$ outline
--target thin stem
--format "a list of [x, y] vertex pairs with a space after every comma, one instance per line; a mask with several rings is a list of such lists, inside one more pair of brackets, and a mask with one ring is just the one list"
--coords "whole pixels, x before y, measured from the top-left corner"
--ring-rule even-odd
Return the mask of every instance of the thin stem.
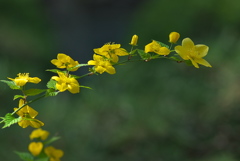
[[44, 97], [45, 97], [45, 93], [44, 95], [40, 96], [37, 98], [27, 102], [28, 103], [23, 104], [23, 105], [13, 112], [10, 114], [13, 115], [20, 110], [25, 106], [30, 104]]

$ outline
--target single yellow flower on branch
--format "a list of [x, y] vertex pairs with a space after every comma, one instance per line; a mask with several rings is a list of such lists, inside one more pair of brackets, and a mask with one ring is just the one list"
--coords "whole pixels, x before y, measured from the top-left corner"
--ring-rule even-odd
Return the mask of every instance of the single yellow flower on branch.
[[28, 149], [32, 154], [32, 155], [36, 156], [40, 154], [43, 148], [43, 143], [41, 142], [31, 142], [28, 147]]
[[153, 52], [159, 55], [168, 55], [170, 54], [170, 50], [166, 47], [162, 47], [157, 41], [153, 40], [153, 41], [145, 46], [145, 53]]
[[[69, 69], [76, 66], [77, 65], [79, 65], [78, 61], [74, 61], [71, 57], [65, 54], [61, 53], [60, 52], [57, 56], [57, 59], [52, 59], [51, 62], [53, 64], [58, 68], [62, 68], [61, 69], [65, 68]], [[69, 71], [74, 71], [78, 70], [79, 66], [78, 68], [74, 68]]]
[[95, 54], [94, 53], [93, 58], [95, 60], [92, 60], [88, 61], [88, 65], [94, 65], [94, 67], [95, 71], [101, 74], [105, 72], [109, 73], [110, 74], [114, 74], [116, 73], [115, 69], [110, 62], [110, 61], [102, 56]]
[[64, 154], [65, 153], [61, 150], [59, 149], [55, 149], [53, 146], [49, 146], [45, 148], [44, 151], [46, 155], [50, 158], [50, 161], [60, 161], [60, 159]]
[[138, 36], [137, 35], [133, 35], [131, 40], [130, 45], [135, 46], [137, 46], [138, 38]]
[[41, 140], [46, 140], [49, 135], [49, 132], [45, 130], [42, 130], [40, 127], [39, 129], [33, 130], [29, 137], [30, 137], [31, 141], [32, 140], [35, 138], [41, 138]]
[[169, 42], [174, 44], [175, 43], [177, 42], [180, 37], [180, 34], [177, 32], [171, 32], [169, 35]]
[[[21, 107], [23, 108], [20, 109], [20, 110], [16, 112], [21, 118], [21, 121], [18, 122], [19, 126], [22, 126], [20, 127], [25, 128], [29, 126], [29, 125], [33, 127], [34, 128], [38, 128], [44, 125], [44, 123], [39, 120], [35, 119], [35, 118], [38, 114], [38, 112], [34, 110], [34, 109], [27, 105], [26, 106], [22, 107], [22, 106], [26, 103], [23, 101], [25, 100], [21, 99], [19, 101], [19, 108]], [[15, 112], [18, 108], [14, 108], [14, 110]]]
[[67, 75], [61, 72], [57, 72], [59, 76], [53, 76], [51, 79], [55, 80], [56, 82], [57, 80], [56, 87], [60, 92], [65, 92], [63, 91], [67, 90], [72, 93], [75, 94], [75, 93], [79, 93], [80, 91], [80, 86], [78, 82], [75, 78], [71, 77], [71, 75], [65, 76]]
[[93, 51], [97, 54], [102, 55], [107, 58], [111, 61], [115, 63], [117, 63], [119, 59], [118, 56], [124, 56], [128, 55], [128, 53], [124, 48], [120, 48], [121, 46], [120, 44], [116, 44], [112, 43], [113, 44], [108, 43], [104, 45], [100, 48], [93, 49], [95, 50]]
[[28, 82], [37, 84], [38, 83], [42, 80], [41, 79], [37, 77], [29, 77], [29, 73], [20, 73], [17, 75], [19, 76], [13, 79], [14, 78], [7, 78], [9, 79], [13, 81], [14, 81], [17, 86], [23, 86]]
[[182, 57], [182, 59], [186, 60], [190, 60], [195, 67], [198, 68], [199, 68], [199, 64], [203, 65], [207, 67], [212, 67], [203, 57], [207, 55], [209, 48], [208, 46], [202, 44], [194, 45], [193, 41], [189, 38], [184, 38], [182, 42], [182, 46], [179, 45], [175, 47], [175, 51]]

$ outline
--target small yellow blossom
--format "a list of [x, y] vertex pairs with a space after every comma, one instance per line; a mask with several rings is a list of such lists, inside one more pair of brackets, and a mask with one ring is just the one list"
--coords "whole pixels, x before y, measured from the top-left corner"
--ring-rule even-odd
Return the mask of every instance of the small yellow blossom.
[[41, 142], [31, 142], [28, 147], [28, 149], [32, 154], [32, 155], [36, 156], [40, 154], [43, 148], [43, 143]]
[[50, 158], [50, 161], [60, 161], [60, 159], [64, 154], [64, 152], [63, 151], [59, 149], [55, 149], [54, 147], [50, 146], [49, 146], [45, 148], [44, 151], [46, 155]]
[[33, 130], [29, 137], [30, 137], [31, 140], [35, 138], [41, 138], [41, 140], [46, 140], [49, 134], [49, 132], [45, 130], [42, 130], [40, 127], [39, 129]]
[[[57, 56], [57, 59], [52, 59], [51, 62], [53, 64], [56, 66], [58, 67], [56, 68], [65, 68], [69, 69], [76, 66], [77, 65], [79, 65], [78, 61], [74, 61], [71, 57], [63, 53], [59, 53]], [[74, 68], [69, 71], [76, 71], [79, 67], [78, 68]]]
[[104, 45], [100, 48], [93, 49], [95, 50], [93, 51], [97, 54], [102, 55], [111, 60], [112, 62], [117, 63], [119, 59], [118, 56], [123, 56], [128, 55], [128, 53], [125, 49], [121, 48], [120, 49], [121, 45], [119, 44], [112, 44], [108, 43]]
[[180, 37], [180, 34], [177, 32], [171, 32], [169, 35], [169, 42], [172, 43], [176, 43]]
[[170, 52], [171, 51], [167, 48], [166, 47], [162, 47], [157, 41], [153, 40], [153, 41], [145, 46], [145, 51], [146, 53], [151, 52], [153, 52], [160, 55], [168, 55]]
[[182, 46], [179, 45], [175, 47], [175, 51], [185, 60], [191, 60], [192, 64], [197, 68], [199, 68], [199, 64], [203, 65], [207, 67], [212, 67], [207, 61], [202, 58], [203, 57], [207, 55], [209, 48], [208, 46], [202, 44], [194, 45], [193, 41], [189, 38], [184, 38], [182, 42]]
[[57, 72], [59, 76], [60, 77], [56, 76], [53, 76], [51, 79], [55, 80], [56, 82], [57, 80], [56, 87], [60, 92], [65, 92], [63, 91], [67, 90], [72, 93], [75, 94], [75, 93], [79, 93], [80, 91], [80, 86], [77, 80], [69, 75], [70, 76], [65, 76], [67, 75], [61, 72]]
[[94, 53], [93, 58], [95, 60], [92, 60], [88, 61], [88, 65], [95, 65], [95, 67], [94, 67], [96, 71], [97, 72], [101, 74], [104, 72], [106, 72], [110, 74], [114, 74], [116, 73], [115, 69], [109, 61], [105, 59], [102, 56], [95, 54]]
[[135, 46], [137, 45], [138, 40], [138, 36], [137, 35], [133, 35], [131, 41], [130, 45]]
[[[39, 120], [35, 119], [35, 118], [38, 114], [38, 112], [34, 110], [34, 109], [27, 105], [26, 105], [17, 112], [16, 112], [21, 118], [21, 120], [17, 123], [23, 128], [25, 128], [29, 126], [29, 125], [33, 127], [34, 128], [38, 128], [44, 125], [44, 123]], [[19, 107], [21, 107], [25, 104], [23, 99], [20, 99], [19, 102]], [[15, 111], [19, 108], [14, 108], [14, 112]]]
[[13, 81], [14, 81], [17, 86], [23, 86], [28, 82], [37, 84], [38, 83], [42, 80], [41, 79], [37, 77], [29, 77], [29, 73], [20, 73], [17, 75], [19, 76], [14, 79], [10, 78], [7, 78]]

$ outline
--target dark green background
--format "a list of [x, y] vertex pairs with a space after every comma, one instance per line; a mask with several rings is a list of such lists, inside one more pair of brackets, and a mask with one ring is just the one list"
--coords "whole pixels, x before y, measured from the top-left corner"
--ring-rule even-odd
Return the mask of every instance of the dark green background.
[[[31, 76], [39, 76], [42, 80], [41, 85], [30, 85], [28, 86], [43, 88], [53, 74], [44, 71], [54, 67], [50, 62], [60, 51], [68, 54], [81, 63], [85, 63], [92, 58], [93, 48], [97, 48], [110, 41], [123, 44], [124, 48], [130, 48], [128, 44], [133, 34], [137, 34], [139, 38], [139, 47], [143, 47], [153, 39], [167, 43], [169, 32], [176, 31], [181, 34], [180, 43], [183, 38], [189, 37], [197, 44], [207, 44], [210, 49], [206, 58], [214, 68], [208, 68], [203, 66], [199, 69], [167, 60], [156, 60], [148, 62], [130, 63], [126, 65], [116, 67], [117, 73], [114, 75], [104, 74], [97, 76], [87, 77], [79, 81], [81, 85], [90, 86], [94, 90], [82, 89], [80, 94], [73, 95], [68, 92], [60, 94], [56, 97], [47, 98], [30, 105], [39, 112], [38, 119], [45, 123], [44, 129], [50, 131], [51, 135], [60, 135], [62, 139], [54, 143], [55, 147], [64, 150], [65, 154], [62, 160], [69, 161], [194, 161], [240, 161], [240, 73], [240, 0], [203, 0], [199, 1], [185, 0], [168, 0], [124, 1], [118, 2], [107, 0], [103, 1], [89, 0], [59, 2], [55, 1], [25, 0], [1, 0], [0, 5], [0, 79], [13, 78], [19, 73], [29, 72]], [[6, 161], [20, 160], [12, 151], [27, 151], [27, 147], [30, 141], [29, 135], [33, 128], [22, 129], [18, 124], [0, 131], [0, 159]], [[3, 82], [0, 86], [0, 116], [4, 115], [18, 105], [18, 101], [12, 101], [13, 95], [19, 93], [9, 89]], [[83, 74], [88, 71], [88, 67], [81, 67], [78, 74]]]

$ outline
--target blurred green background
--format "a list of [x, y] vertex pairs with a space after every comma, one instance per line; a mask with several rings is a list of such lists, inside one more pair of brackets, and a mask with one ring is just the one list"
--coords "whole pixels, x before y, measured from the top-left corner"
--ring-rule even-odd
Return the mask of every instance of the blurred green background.
[[[133, 34], [139, 35], [139, 46], [143, 47], [153, 39], [167, 43], [169, 32], [176, 31], [181, 34], [180, 43], [183, 38], [189, 37], [197, 44], [205, 44], [210, 47], [209, 54], [205, 57], [214, 68], [207, 68], [202, 65], [199, 69], [167, 60], [133, 63], [117, 67], [117, 72], [114, 76], [106, 74], [84, 78], [79, 81], [81, 85], [90, 86], [94, 90], [82, 89], [80, 94], [73, 95], [67, 92], [60, 94], [56, 97], [47, 98], [30, 105], [39, 112], [38, 119], [45, 123], [44, 129], [49, 131], [53, 135], [58, 135], [62, 138], [54, 143], [55, 147], [64, 150], [65, 154], [62, 160], [67, 161], [167, 161], [240, 161], [240, 73], [240, 0], [203, 0], [199, 1], [185, 0], [123, 0], [118, 2], [111, 0], [63, 0], [59, 1], [49, 0], [0, 0], [0, 79], [13, 78], [19, 73], [29, 72], [31, 76], [39, 76], [43, 81], [39, 88], [43, 88], [53, 74], [44, 71], [55, 67], [49, 62], [56, 57], [57, 53], [66, 53], [81, 63], [85, 63], [92, 58], [93, 48], [97, 48], [110, 41], [123, 44], [124, 48], [130, 48], [128, 44]], [[17, 125], [0, 131], [0, 152], [1, 160], [7, 161], [20, 160], [12, 151], [26, 151], [30, 142], [29, 137], [32, 128], [23, 129]], [[0, 86], [0, 116], [4, 115], [18, 105], [18, 101], [12, 101], [13, 95], [18, 92], [10, 90], [3, 82]], [[78, 74], [84, 74], [89, 70], [83, 67]]]

